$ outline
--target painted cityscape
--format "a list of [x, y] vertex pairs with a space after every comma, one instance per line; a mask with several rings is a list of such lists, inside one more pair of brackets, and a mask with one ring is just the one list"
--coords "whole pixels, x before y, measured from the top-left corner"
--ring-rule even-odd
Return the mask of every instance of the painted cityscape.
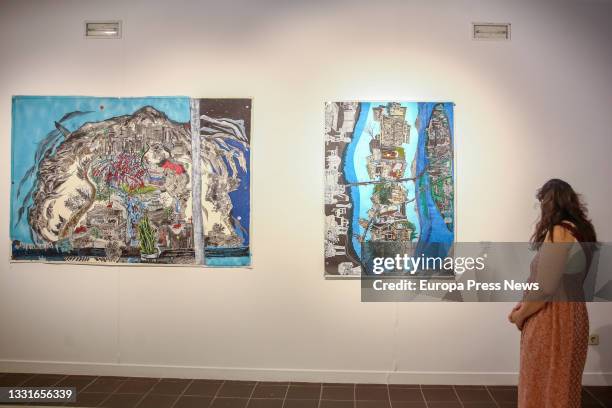
[[[453, 103], [409, 102], [327, 102], [325, 106], [325, 276], [357, 276], [371, 274], [369, 263], [373, 256], [393, 256], [406, 253], [412, 256], [443, 257], [448, 255], [454, 240], [454, 227]], [[420, 274], [427, 271], [413, 271]]]
[[17, 96], [13, 98], [12, 129], [11, 249], [12, 260], [45, 262], [225, 266], [250, 266], [250, 141], [251, 99], [191, 99], [186, 97], [101, 98], [97, 97]]

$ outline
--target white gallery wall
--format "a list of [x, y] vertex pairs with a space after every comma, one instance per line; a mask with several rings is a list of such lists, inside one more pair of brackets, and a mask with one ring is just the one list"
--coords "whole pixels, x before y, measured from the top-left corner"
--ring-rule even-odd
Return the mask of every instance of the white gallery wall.
[[[457, 240], [462, 241], [527, 241], [537, 215], [534, 192], [547, 178], [562, 177], [583, 193], [602, 241], [612, 241], [612, 112], [612, 1], [441, 0], [437, 1], [292, 1], [269, 0], [211, 1], [3, 1], [0, 5], [0, 176], [0, 234], [5, 244], [0, 246], [0, 371], [52, 372], [286, 380], [513, 384], [517, 377], [520, 333], [505, 320], [511, 303], [360, 303], [359, 281], [323, 280], [323, 105], [325, 100], [450, 100], [456, 103]], [[253, 97], [252, 164], [253, 192], [253, 269], [150, 268], [9, 263], [9, 216], [11, 96], [16, 94], [115, 96], [181, 95], [200, 97]], [[590, 347], [584, 383], [612, 384], [612, 303], [589, 305], [592, 332], [601, 334], [601, 345]], [[84, 20], [123, 19], [123, 40], [84, 40]], [[470, 31], [473, 22], [512, 22], [511, 42], [471, 41]]]

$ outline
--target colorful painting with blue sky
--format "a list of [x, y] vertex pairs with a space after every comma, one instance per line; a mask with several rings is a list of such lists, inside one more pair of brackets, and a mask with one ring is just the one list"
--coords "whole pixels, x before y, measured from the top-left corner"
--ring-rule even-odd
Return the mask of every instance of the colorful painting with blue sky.
[[250, 266], [250, 99], [192, 99], [188, 97], [146, 97], [118, 98], [67, 96], [17, 96], [13, 98], [12, 127], [12, 156], [11, 223], [12, 260], [19, 261], [66, 262], [73, 263]]

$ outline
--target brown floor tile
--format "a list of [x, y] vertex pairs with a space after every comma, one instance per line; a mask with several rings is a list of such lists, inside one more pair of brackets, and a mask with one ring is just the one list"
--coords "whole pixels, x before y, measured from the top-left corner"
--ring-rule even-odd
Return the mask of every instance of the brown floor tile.
[[215, 398], [211, 403], [210, 408], [245, 408], [248, 402], [248, 398], [230, 398], [223, 397], [219, 398]]
[[35, 374], [27, 373], [5, 373], [5, 375], [0, 378], [0, 386], [7, 387], [15, 386], [19, 386], [28, 380], [35, 376]]
[[321, 399], [324, 400], [351, 400], [351, 401], [355, 399], [355, 390], [354, 386], [328, 386], [324, 384], [322, 388]]
[[455, 390], [459, 398], [463, 402], [493, 402], [490, 393], [485, 389], [465, 389], [459, 388]]
[[260, 398], [251, 398], [248, 403], [247, 408], [282, 408], [283, 404], [283, 399]]
[[205, 380], [194, 380], [187, 388], [184, 393], [186, 395], [190, 395], [207, 396], [214, 397], [222, 385], [222, 383], [212, 382]]
[[291, 383], [287, 382], [281, 381], [260, 381], [262, 382], [257, 382], [257, 385], [264, 385], [269, 386], [267, 385], [274, 386], [283, 386], [283, 385], [287, 386]]
[[77, 390], [77, 392], [80, 392], [99, 377], [93, 376], [69, 375], [57, 383], [56, 386], [61, 387], [75, 387]]
[[147, 394], [140, 402], [137, 407], [140, 408], [171, 408], [176, 400], [178, 399], [178, 395], [165, 395], [151, 394]]
[[497, 408], [497, 404], [495, 402], [491, 401], [489, 402], [463, 402], [463, 408]]
[[389, 401], [389, 394], [387, 385], [358, 384], [356, 386], [355, 395], [356, 395], [355, 399], [363, 401], [367, 400], [372, 401]]
[[322, 383], [321, 385], [324, 387], [353, 387], [356, 385], [353, 383], [339, 383], [336, 382], [332, 383]]
[[279, 398], [284, 399], [287, 392], [288, 385], [266, 385], [258, 383], [256, 386], [251, 398]]
[[332, 400], [321, 400], [319, 406], [319, 408], [354, 408], [355, 404], [355, 401], [351, 400], [352, 401]]
[[498, 402], [498, 404], [499, 408], [517, 408], [517, 403], [515, 402]]
[[391, 408], [390, 402], [388, 400], [386, 401], [376, 401], [372, 400], [368, 401], [361, 400], [357, 400], [356, 403], [356, 408]]
[[495, 401], [499, 403], [502, 402], [517, 402], [517, 389], [513, 387], [487, 387], [492, 396]]
[[452, 385], [448, 385], [440, 384], [442, 385], [430, 384], [425, 384], [420, 387], [424, 389], [427, 388], [444, 389], [444, 388], [448, 389], [449, 388], [453, 388], [453, 386]]
[[427, 406], [425, 402], [424, 401], [420, 402], [412, 401], [393, 401], [391, 402], [392, 408], [427, 408]]
[[150, 381], [157, 382], [162, 378], [156, 377], [119, 377], [117, 378], [131, 381]]
[[76, 402], [70, 403], [66, 403], [65, 406], [91, 407], [96, 407], [104, 400], [110, 395], [106, 393], [92, 393], [82, 392], [77, 394]]
[[590, 392], [583, 388], [582, 391], [582, 395], [581, 397], [583, 406], [586, 405], [590, 404], [595, 405], [599, 404], [599, 402]]
[[306, 386], [302, 385], [296, 385], [290, 384], [287, 394], [287, 399], [319, 399], [321, 391], [321, 386], [314, 386], [310, 385]]
[[48, 406], [55, 407], [62, 406], [61, 404], [63, 403], [59, 402], [48, 402], [42, 403], [36, 403], [36, 405], [31, 405], [34, 403], [31, 403], [25, 406], [32, 407], [37, 406], [35, 407], [42, 406]]
[[323, 384], [319, 382], [292, 382], [294, 381], [290, 382], [290, 385], [305, 386], [320, 386]]
[[462, 406], [460, 402], [456, 401], [455, 402], [451, 401], [439, 401], [435, 402], [428, 402], [427, 404], [428, 408], [462, 408]]
[[102, 392], [111, 393], [118, 389], [120, 385], [125, 381], [117, 379], [110, 378], [100, 377], [93, 381], [90, 385], [86, 386], [83, 390], [85, 392]]
[[424, 395], [425, 399], [430, 406], [429, 402], [459, 402], [456, 394], [454, 389], [450, 388], [423, 388], [422, 391]]
[[229, 381], [225, 381], [218, 392], [217, 397], [249, 398], [250, 397], [255, 386], [255, 382]]
[[132, 408], [136, 406], [143, 395], [133, 394], [111, 394], [100, 406], [108, 408]]
[[410, 401], [415, 402], [420, 401], [424, 401], [423, 395], [420, 388], [402, 388], [390, 387], [389, 392], [391, 401]]
[[45, 374], [38, 374], [24, 382], [21, 386], [26, 387], [48, 387], [53, 386], [62, 380], [67, 375]]
[[455, 385], [454, 388], [458, 390], [461, 389], [473, 390], [474, 389], [486, 389], [486, 386], [482, 385]]
[[176, 402], [173, 408], [205, 408], [209, 406], [212, 399], [211, 397], [193, 396], [181, 396]]
[[[223, 380], [224, 383], [233, 383], [240, 384], [255, 385], [259, 382], [255, 381], [245, 380]], [[210, 379], [209, 381], [211, 381]]]
[[140, 394], [144, 394], [151, 390], [155, 384], [157, 384], [158, 380], [132, 380], [124, 381], [114, 393], [121, 393]]
[[604, 386], [588, 386], [584, 388], [588, 391], [588, 393], [594, 397], [600, 402], [607, 405], [612, 405], [612, 387]]
[[162, 379], [153, 386], [151, 390], [151, 394], [172, 395], [177, 395], [181, 394], [185, 391], [192, 380], [182, 379]]
[[419, 389], [422, 387], [418, 384], [389, 384], [388, 387], [391, 388], [415, 388]]
[[307, 400], [303, 400], [295, 399], [297, 400], [287, 399], [284, 403], [283, 408], [318, 408], [318, 406], [319, 400], [311, 399]]

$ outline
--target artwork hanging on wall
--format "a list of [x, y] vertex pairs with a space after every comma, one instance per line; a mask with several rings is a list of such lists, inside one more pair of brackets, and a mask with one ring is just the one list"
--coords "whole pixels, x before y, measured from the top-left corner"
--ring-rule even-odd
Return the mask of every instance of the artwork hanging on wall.
[[325, 222], [324, 255], [326, 276], [359, 276], [372, 273], [368, 265], [373, 253], [404, 254], [411, 256], [442, 257], [448, 254], [454, 241], [455, 226], [454, 205], [454, 115], [452, 103], [416, 102], [327, 102], [325, 106], [325, 181], [324, 204]]
[[15, 96], [12, 107], [12, 125], [11, 252], [13, 261], [26, 261], [136, 265], [141, 264], [224, 266], [250, 266], [250, 176], [251, 99], [196, 99], [185, 97], [149, 97], [121, 98], [42, 96]]

